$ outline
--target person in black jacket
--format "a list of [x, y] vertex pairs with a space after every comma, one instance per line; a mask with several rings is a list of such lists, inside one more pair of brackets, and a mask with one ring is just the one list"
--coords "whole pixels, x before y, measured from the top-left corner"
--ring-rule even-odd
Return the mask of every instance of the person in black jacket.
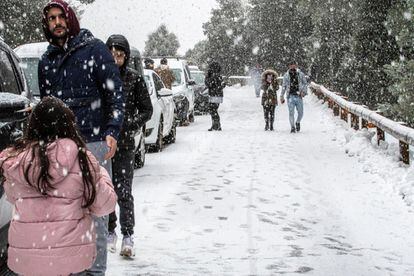
[[217, 62], [212, 62], [209, 66], [205, 80], [205, 84], [208, 89], [209, 99], [209, 111], [212, 118], [212, 127], [207, 131], [211, 131], [215, 130], [220, 131], [222, 130], [220, 121], [220, 117], [218, 113], [219, 104], [223, 102], [223, 90], [226, 85], [223, 81], [221, 74], [221, 65]]
[[[127, 67], [130, 56], [130, 47], [127, 39], [121, 35], [113, 35], [108, 38], [106, 44], [111, 51], [116, 63], [119, 67], [125, 95], [125, 116], [121, 131], [117, 150], [113, 159], [113, 181], [116, 192], [118, 196], [118, 202], [120, 209], [120, 216], [121, 232], [123, 236], [120, 255], [127, 257], [134, 257], [134, 245], [132, 237], [134, 232], [134, 201], [132, 193], [132, 186], [134, 171], [135, 145], [134, 136], [152, 116], [153, 108], [144, 78], [136, 71]], [[116, 244], [117, 238], [115, 232], [117, 218], [115, 212], [110, 215], [108, 229], [109, 233], [108, 238], [108, 250], [112, 252], [116, 252]]]

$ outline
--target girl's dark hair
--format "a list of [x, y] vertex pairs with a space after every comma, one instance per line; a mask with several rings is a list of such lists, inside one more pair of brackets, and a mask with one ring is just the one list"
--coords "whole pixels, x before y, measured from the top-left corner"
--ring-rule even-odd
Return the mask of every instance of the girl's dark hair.
[[[49, 173], [50, 160], [47, 155], [47, 148], [50, 143], [62, 138], [68, 138], [75, 142], [79, 149], [78, 158], [83, 180], [84, 188], [84, 208], [91, 206], [95, 200], [96, 192], [94, 181], [95, 172], [91, 162], [87, 156], [86, 145], [78, 131], [74, 113], [60, 100], [54, 97], [44, 97], [36, 106], [29, 117], [27, 126], [25, 130], [23, 138], [18, 141], [13, 147], [12, 152], [18, 154], [27, 149], [32, 148], [32, 156], [28, 163], [24, 165], [25, 169], [24, 176], [27, 183], [37, 189], [41, 194], [46, 195], [53, 187], [49, 181], [54, 179]], [[40, 171], [36, 183], [30, 183], [29, 178], [29, 172], [34, 164], [40, 164]], [[39, 162], [33, 162], [37, 157]]]

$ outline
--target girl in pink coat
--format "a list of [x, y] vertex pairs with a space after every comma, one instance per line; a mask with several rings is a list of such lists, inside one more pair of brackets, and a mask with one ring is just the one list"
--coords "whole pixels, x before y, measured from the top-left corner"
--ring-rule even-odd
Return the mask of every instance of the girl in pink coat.
[[94, 225], [91, 215], [100, 216], [108, 215], [114, 210], [117, 198], [108, 174], [87, 149], [76, 127], [74, 113], [59, 100], [51, 97], [45, 97], [34, 109], [30, 117], [24, 137], [13, 147], [7, 149], [0, 153], [0, 173], [3, 177], [3, 183], [7, 198], [14, 206], [14, 214], [10, 225], [9, 234], [8, 265], [11, 270], [21, 275], [67, 275], [81, 272], [91, 267], [96, 256], [95, 233]]

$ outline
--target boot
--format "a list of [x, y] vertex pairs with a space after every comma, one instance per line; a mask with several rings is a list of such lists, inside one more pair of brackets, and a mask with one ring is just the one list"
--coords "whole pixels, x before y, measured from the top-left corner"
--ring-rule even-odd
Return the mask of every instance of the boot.
[[116, 233], [108, 233], [107, 240], [107, 250], [112, 253], [115, 253], [116, 251], [117, 237]]
[[296, 131], [295, 127], [291, 127], [291, 133], [295, 133]]
[[266, 119], [265, 127], [265, 131], [269, 130], [269, 124], [267, 120]]
[[132, 238], [133, 237], [126, 235], [128, 236], [124, 236], [122, 242], [120, 255], [127, 258], [133, 258], [135, 255], [134, 242]]
[[275, 122], [271, 121], [270, 126], [270, 131], [274, 131], [273, 123]]
[[299, 132], [300, 130], [300, 124], [298, 121], [296, 124], [296, 131]]

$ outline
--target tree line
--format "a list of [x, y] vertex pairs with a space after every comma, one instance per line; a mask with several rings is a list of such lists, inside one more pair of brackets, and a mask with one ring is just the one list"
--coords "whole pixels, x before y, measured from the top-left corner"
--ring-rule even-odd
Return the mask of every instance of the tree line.
[[413, 22], [414, 0], [247, 0], [217, 0], [219, 6], [212, 11], [211, 19], [203, 27], [206, 38], [186, 53], [187, 58], [198, 64], [205, 66], [213, 60], [219, 60], [223, 65], [224, 74], [229, 75], [239, 74], [244, 75], [257, 63], [266, 68], [270, 67], [280, 72], [285, 72], [288, 60], [296, 60], [302, 68], [313, 80], [347, 96], [353, 101], [366, 105], [372, 109], [382, 111], [386, 116], [406, 122], [409, 126], [414, 126], [414, 56], [414, 27]]

